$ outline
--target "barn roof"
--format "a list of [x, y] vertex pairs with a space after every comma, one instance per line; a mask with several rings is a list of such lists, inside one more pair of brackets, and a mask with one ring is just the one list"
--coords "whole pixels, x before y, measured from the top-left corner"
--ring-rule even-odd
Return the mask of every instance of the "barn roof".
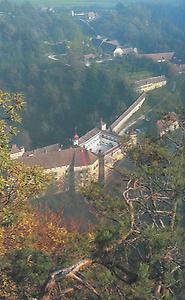
[[18, 161], [23, 163], [29, 166], [33, 166], [37, 165], [42, 167], [45, 169], [49, 169], [66, 166], [72, 165], [74, 163], [75, 168], [76, 167], [87, 166], [92, 164], [97, 160], [97, 156], [94, 155], [94, 154], [87, 150], [80, 147], [73, 147], [66, 149], [62, 150], [60, 147], [60, 149], [46, 152], [44, 151], [26, 152], [22, 157], [18, 158]]
[[145, 97], [146, 99], [146, 93], [143, 93], [129, 108], [114, 121], [110, 127], [113, 130], [127, 115], [144, 99]]
[[162, 76], [152, 77], [141, 80], [135, 82], [134, 85], [135, 88], [139, 88], [146, 85], [151, 84], [160, 83], [158, 82], [166, 81], [166, 79], [165, 75], [160, 75]]
[[140, 56], [151, 59], [157, 61], [169, 61], [173, 58], [174, 54], [174, 52], [168, 52], [164, 53], [158, 53], [144, 54]]

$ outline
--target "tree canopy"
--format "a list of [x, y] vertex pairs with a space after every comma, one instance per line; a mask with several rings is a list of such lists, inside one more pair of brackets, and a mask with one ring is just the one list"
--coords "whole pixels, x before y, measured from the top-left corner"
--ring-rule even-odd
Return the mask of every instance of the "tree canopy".
[[[15, 132], [14, 123], [20, 121], [19, 112], [24, 104], [22, 95], [1, 92], [1, 133], [0, 154], [1, 172], [0, 185], [1, 189], [0, 204], [0, 255], [1, 264], [0, 295], [2, 299], [28, 299], [32, 297], [44, 300], [59, 297], [74, 299], [90, 298], [95, 299], [154, 299], [181, 299], [184, 289], [184, 238], [182, 214], [184, 194], [184, 139], [180, 142], [173, 141], [175, 148], [164, 141], [152, 142], [144, 139], [135, 149], [130, 150], [130, 158], [136, 166], [134, 173], [122, 172], [122, 183], [114, 193], [108, 192], [96, 183], [84, 189], [83, 193], [97, 220], [95, 227], [84, 233], [73, 230], [66, 229], [60, 216], [50, 211], [37, 211], [31, 206], [29, 199], [37, 196], [44, 191], [50, 179], [39, 167], [26, 167], [10, 159], [10, 139]], [[184, 130], [183, 121], [180, 129]]]

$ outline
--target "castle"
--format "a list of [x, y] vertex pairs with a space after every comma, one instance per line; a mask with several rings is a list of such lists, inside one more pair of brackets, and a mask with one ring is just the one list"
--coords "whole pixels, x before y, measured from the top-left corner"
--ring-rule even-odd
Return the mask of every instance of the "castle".
[[[57, 189], [60, 191], [68, 191], [72, 189], [78, 191], [87, 184], [91, 182], [103, 181], [107, 180], [115, 163], [123, 158], [125, 155], [121, 145], [121, 132], [125, 126], [125, 122], [139, 109], [146, 99], [146, 94], [142, 94], [122, 115], [118, 117], [116, 121], [107, 129], [106, 125], [102, 120], [99, 125], [100, 126], [94, 128], [81, 137], [80, 138], [76, 132], [73, 139], [73, 145], [67, 149], [63, 149], [59, 144], [52, 145], [26, 152], [24, 148], [20, 148], [15, 145], [12, 146], [10, 157], [28, 166], [32, 166], [36, 165], [40, 166], [48, 173], [52, 173], [56, 180]], [[129, 145], [136, 144], [137, 140], [135, 132], [129, 135]]]
[[140, 93], [143, 92], [145, 92], [152, 91], [152, 90], [160, 88], [166, 85], [167, 84], [167, 80], [165, 76], [165, 75], [155, 77], [147, 78], [143, 80], [136, 81], [134, 84], [135, 90]]
[[171, 132], [175, 131], [174, 130], [179, 128], [179, 123], [177, 119], [177, 116], [175, 112], [170, 112], [161, 119], [156, 122], [156, 124], [158, 128], [160, 137], [162, 137], [168, 133]]
[[59, 144], [51, 145], [31, 151], [27, 151], [23, 148], [20, 148], [15, 145], [12, 146], [10, 157], [26, 165], [30, 166], [39, 165], [48, 173], [52, 173], [56, 180], [57, 189], [61, 191], [68, 191], [72, 189], [78, 191], [87, 184], [91, 182], [96, 182], [99, 180], [106, 180], [109, 174], [109, 170], [113, 166], [115, 162], [123, 158], [123, 154], [119, 140], [119, 136], [114, 133], [107, 130], [105, 123], [101, 122], [101, 127], [93, 129], [80, 138], [76, 133], [73, 139], [73, 146], [67, 149], [63, 149]]

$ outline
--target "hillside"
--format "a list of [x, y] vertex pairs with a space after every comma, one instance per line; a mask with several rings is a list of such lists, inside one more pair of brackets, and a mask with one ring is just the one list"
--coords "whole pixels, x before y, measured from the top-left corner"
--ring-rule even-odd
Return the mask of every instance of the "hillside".
[[[119, 2], [121, 1], [113, 0], [87, 0], [89, 1], [81, 0], [38, 0], [32, 0], [30, 1], [33, 5], [40, 6], [56, 6], [75, 7], [89, 7], [98, 6], [103, 7], [101, 6], [109, 7], [113, 6]], [[19, 3], [23, 3], [26, 1], [24, 0], [13, 0], [14, 2]]]
[[[93, 7], [97, 6], [102, 7], [111, 7], [119, 3], [126, 3], [130, 4], [132, 1], [133, 3], [142, 2], [139, 0], [30, 0], [29, 2], [37, 6], [56, 6], [75, 7]], [[163, 4], [164, 3], [168, 4], [175, 3], [177, 2], [174, 0], [163, 0]], [[12, 2], [15, 2], [19, 4], [22, 3], [27, 2], [27, 0], [12, 0]], [[144, 0], [144, 2], [152, 2], [159, 3], [162, 1], [160, 0]], [[180, 3], [181, 0], [179, 0]]]
[[[18, 142], [28, 147], [36, 147], [58, 142], [62, 144], [69, 144], [76, 127], [80, 135], [97, 125], [101, 117], [109, 124], [133, 102], [136, 96], [132, 86], [135, 80], [143, 79], [149, 76], [164, 74], [171, 76], [168, 66], [132, 56], [127, 56], [121, 59], [112, 60], [111, 56], [105, 56], [103, 64], [100, 52], [92, 45], [91, 40], [95, 33], [88, 30], [89, 26], [75, 18], [72, 18], [69, 10], [58, 10], [54, 13], [40, 10], [27, 3], [20, 6], [15, 5], [10, 2], [0, 2], [0, 9], [2, 13], [0, 17], [0, 40], [1, 44], [0, 53], [0, 80], [1, 88], [10, 91], [19, 91], [25, 94], [27, 101], [27, 107], [24, 117], [23, 127]], [[116, 39], [125, 46], [137, 47], [139, 52], [177, 51], [179, 57], [183, 57], [184, 53], [183, 8], [162, 6], [159, 16], [157, 4], [146, 4], [143, 11], [143, 5], [129, 6], [121, 4], [110, 10], [97, 9], [99, 17], [90, 23], [97, 32], [109, 38]], [[93, 53], [98, 57], [88, 69], [84, 64], [84, 54]], [[178, 20], [172, 15], [172, 11], [180, 16]], [[165, 13], [165, 18], [160, 17]]]
[[185, 300], [185, 151], [185, 9], [184, 0], [126, 0], [113, 6], [117, 1], [103, 0], [36, 0], [0, 0], [0, 300], [163, 300]]

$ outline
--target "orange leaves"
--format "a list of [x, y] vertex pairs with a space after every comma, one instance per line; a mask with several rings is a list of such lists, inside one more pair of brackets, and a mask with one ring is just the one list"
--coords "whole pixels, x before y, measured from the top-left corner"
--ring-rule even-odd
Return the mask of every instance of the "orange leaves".
[[[39, 222], [38, 220], [36, 231], [34, 236], [35, 236], [34, 246], [41, 251], [48, 253], [53, 254], [59, 251], [62, 253], [67, 245], [68, 233], [66, 229], [62, 226], [61, 217], [57, 214], [53, 212], [49, 211], [44, 214], [38, 213], [37, 218], [38, 216]], [[40, 214], [40, 219], [39, 217]]]
[[37, 196], [43, 193], [47, 187], [50, 182], [50, 176], [44, 173], [42, 169], [39, 167], [27, 167], [14, 161], [7, 171], [6, 178], [6, 189], [4, 189], [4, 193], [5, 193], [7, 198], [11, 198], [11, 202], [14, 201], [24, 201], [31, 197], [32, 198]]
[[24, 97], [23, 95], [19, 93], [15, 94], [11, 93], [7, 93], [0, 90], [0, 108], [3, 109], [4, 114], [5, 116], [10, 118], [10, 120], [15, 122], [19, 122], [21, 121], [20, 112], [24, 107], [25, 106]]
[[59, 251], [62, 252], [64, 249], [66, 245], [67, 239], [67, 231], [63, 228], [59, 228], [55, 227], [55, 225], [51, 223], [49, 224], [47, 223], [46, 222], [44, 231], [40, 228], [39, 228], [37, 237], [37, 241], [35, 243], [36, 247], [38, 247], [41, 251], [52, 254], [53, 253], [55, 253]]
[[15, 223], [14, 223], [10, 226], [4, 228], [3, 237], [3, 245], [6, 252], [11, 250], [20, 249], [21, 249], [26, 246], [31, 246], [33, 238], [33, 234], [35, 230], [36, 226], [33, 213], [29, 212], [21, 212], [18, 217], [18, 218]]
[[4, 241], [4, 229], [2, 228], [0, 228], [0, 257], [2, 254], [3, 256], [5, 252]]
[[[48, 209], [43, 210], [33, 209], [29, 204], [25, 203], [21, 206], [13, 205], [11, 209], [6, 208], [4, 211], [4, 215], [0, 215], [1, 219], [0, 236], [0, 255], [2, 256], [7, 254], [11, 251], [25, 249], [25, 248], [34, 249], [53, 256], [58, 257], [56, 256], [64, 257], [69, 254], [73, 257], [78, 256], [79, 250], [81, 254], [87, 248], [87, 244], [91, 249], [95, 242], [95, 236], [92, 230], [87, 233], [80, 234], [75, 226], [68, 231], [63, 223], [61, 214], [56, 213]], [[80, 250], [79, 247], [79, 240], [80, 242]]]
[[45, 212], [37, 212], [28, 207], [27, 206], [27, 211], [20, 212], [18, 216], [16, 221], [10, 226], [5, 227], [0, 229], [0, 254], [2, 255], [8, 251], [12, 250], [21, 249], [25, 247], [29, 247], [34, 248], [43, 252], [52, 254], [65, 249], [67, 242], [68, 237], [68, 233], [64, 226], [62, 226], [61, 217], [57, 214], [51, 211]]
[[29, 198], [34, 198], [44, 193], [50, 183], [51, 176], [43, 172], [42, 168], [38, 167], [27, 167], [14, 161], [10, 161], [9, 165], [4, 169], [3, 176], [0, 176], [0, 208], [8, 205], [12, 203], [18, 203], [18, 205], [26, 201], [27, 202]]
[[1, 272], [0, 273], [0, 299], [17, 300], [18, 300], [18, 297], [16, 295], [16, 287], [14, 283], [7, 277], [7, 275]]

